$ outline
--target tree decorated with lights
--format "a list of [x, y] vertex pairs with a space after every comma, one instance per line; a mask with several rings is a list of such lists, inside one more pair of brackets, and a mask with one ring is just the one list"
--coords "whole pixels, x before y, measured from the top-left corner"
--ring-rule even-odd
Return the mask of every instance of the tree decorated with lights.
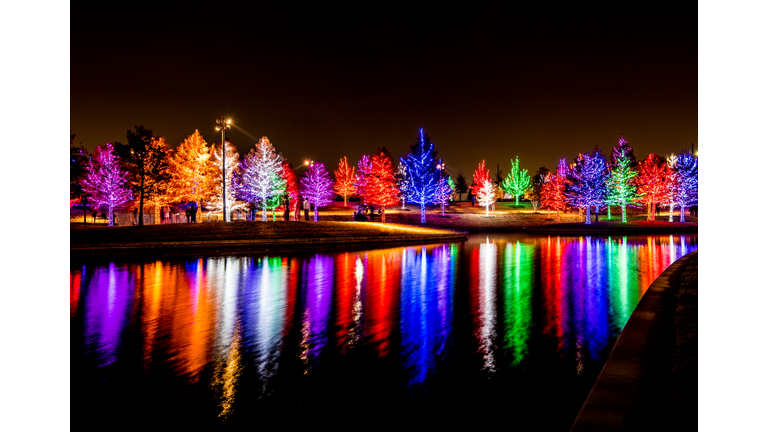
[[392, 206], [397, 204], [399, 200], [398, 196], [400, 192], [397, 186], [394, 169], [391, 158], [384, 152], [380, 151], [379, 153], [370, 157], [370, 169], [368, 169], [366, 177], [362, 183], [363, 187], [357, 191], [359, 195], [364, 199], [366, 203], [377, 206], [381, 209], [382, 217], [382, 222], [386, 222], [385, 209], [388, 206]]
[[607, 180], [610, 172], [608, 168], [604, 156], [597, 148], [592, 154], [581, 154], [576, 160], [573, 168], [570, 172], [569, 184], [566, 189], [566, 195], [570, 203], [576, 206], [584, 207], [586, 211], [585, 224], [591, 224], [590, 207], [594, 206], [597, 214], [600, 206], [604, 204], [607, 193]]
[[687, 151], [678, 156], [674, 169], [670, 170], [674, 173], [674, 182], [676, 185], [676, 192], [675, 201], [680, 206], [681, 210], [680, 222], [685, 222], [685, 207], [696, 205], [698, 204], [698, 158]]
[[135, 127], [135, 132], [127, 130], [127, 147], [121, 150], [122, 159], [130, 174], [130, 183], [133, 190], [139, 196], [139, 216], [138, 225], [143, 227], [143, 218], [145, 201], [161, 200], [165, 192], [171, 177], [170, 170], [170, 160], [171, 150], [163, 137], [154, 135], [151, 129], [146, 129], [141, 125]]
[[238, 198], [262, 207], [262, 221], [266, 221], [270, 200], [276, 197], [282, 197], [286, 190], [286, 181], [282, 178], [283, 164], [282, 155], [277, 153], [267, 137], [265, 135], [244, 158], [240, 165], [239, 171], [235, 176], [234, 186]]
[[430, 141], [429, 136], [424, 134], [424, 129], [420, 127], [419, 136], [415, 144], [411, 146], [411, 151], [405, 158], [401, 158], [401, 162], [406, 166], [409, 181], [406, 200], [420, 205], [421, 215], [421, 223], [426, 224], [426, 205], [434, 202], [440, 176], [439, 170], [436, 167], [436, 163], [434, 145]]
[[214, 174], [210, 166], [209, 161], [211, 154], [204, 139], [196, 129], [193, 134], [186, 138], [177, 148], [170, 160], [170, 167], [171, 177], [166, 194], [172, 202], [191, 201], [196, 203], [197, 213], [201, 210], [203, 202], [211, 195], [214, 185]]
[[294, 170], [292, 164], [285, 160], [283, 160], [282, 165], [282, 177], [285, 181], [286, 187], [286, 192], [288, 196], [289, 200], [288, 205], [292, 206], [299, 197], [300, 193], [298, 179]]
[[473, 184], [471, 188], [473, 193], [477, 198], [479, 204], [485, 206], [486, 210], [486, 216], [488, 216], [489, 210], [489, 206], [496, 201], [497, 193], [496, 187], [491, 179], [489, 170], [485, 166], [485, 162], [483, 159], [473, 174]]
[[501, 186], [505, 192], [515, 197], [515, 205], [519, 205], [519, 197], [524, 194], [531, 186], [531, 177], [527, 174], [527, 170], [520, 169], [518, 157], [516, 156], [515, 160], [511, 161], [512, 165], [511, 171], [503, 181]]
[[356, 191], [356, 195], [360, 197], [364, 204], [367, 204], [366, 199], [368, 195], [366, 192], [367, 183], [370, 178], [370, 174], [372, 167], [369, 155], [362, 155], [357, 164], [357, 171], [354, 177], [354, 187]]
[[647, 158], [639, 163], [638, 168], [638, 175], [637, 179], [638, 193], [642, 196], [640, 200], [648, 206], [648, 220], [655, 221], [656, 211], [656, 205], [668, 201], [669, 193], [668, 181], [672, 177], [673, 171], [667, 164], [665, 159], [651, 153]]
[[121, 165], [119, 157], [115, 153], [112, 143], [106, 143], [102, 146], [98, 146], [87, 165], [87, 173], [82, 183], [84, 191], [92, 196], [92, 200], [97, 207], [106, 205], [108, 212], [108, 226], [113, 226], [113, 214], [116, 207], [133, 198], [128, 182], [129, 174]]
[[[225, 140], [226, 174], [226, 207], [229, 212], [244, 209], [246, 204], [242, 201], [239, 201], [233, 186], [233, 177], [239, 171], [240, 157], [236, 145], [228, 139]], [[209, 168], [213, 173], [213, 178], [211, 194], [207, 203], [211, 206], [213, 211], [223, 211], [222, 192], [222, 148], [220, 143], [213, 145], [210, 150]], [[224, 215], [224, 221], [230, 220], [229, 215]]]
[[334, 195], [333, 188], [334, 183], [326, 169], [323, 163], [318, 162], [314, 162], [309, 168], [300, 181], [302, 196], [306, 197], [310, 203], [314, 206], [314, 221], [318, 222], [318, 208], [326, 206], [331, 203]]
[[568, 200], [565, 192], [569, 181], [567, 177], [569, 171], [566, 159], [560, 160], [556, 173], [547, 175], [542, 185], [541, 196], [541, 205], [549, 210], [553, 210], [557, 211], [557, 223], [560, 223], [560, 212], [568, 209]]
[[[445, 212], [445, 206], [452, 196], [454, 191], [454, 184], [450, 176], [446, 173], [441, 170], [440, 176], [435, 194], [434, 204], [441, 204], [441, 212], [444, 216]], [[438, 166], [442, 166], [442, 160], [438, 160]]]
[[401, 162], [398, 165], [398, 169], [396, 173], [395, 172], [396, 183], [399, 191], [398, 195], [398, 199], [402, 202], [402, 209], [405, 209], [405, 204], [407, 196], [407, 192], [410, 188], [409, 184], [410, 180], [408, 174], [406, 165]]
[[666, 162], [671, 174], [667, 182], [667, 194], [669, 210], [669, 222], [673, 222], [675, 204], [679, 193], [678, 188], [679, 188], [677, 180], [676, 169], [677, 161], [678, 157], [673, 153], [666, 157]]
[[[637, 202], [640, 196], [637, 192], [637, 186], [634, 179], [639, 175], [636, 169], [637, 164], [632, 147], [630, 147], [622, 134], [616, 145], [613, 149], [612, 158], [612, 163], [610, 169], [610, 176], [608, 180], [608, 191], [606, 199], [607, 203], [620, 206], [622, 210], [622, 223], [626, 223], [626, 206], [631, 205]], [[609, 208], [609, 219], [610, 217], [610, 206]]]
[[344, 196], [344, 205], [347, 206], [347, 197], [355, 195], [357, 191], [355, 184], [355, 167], [350, 167], [348, 164], [346, 155], [340, 160], [338, 168], [334, 172], [336, 180], [334, 187], [334, 191], [339, 195]]

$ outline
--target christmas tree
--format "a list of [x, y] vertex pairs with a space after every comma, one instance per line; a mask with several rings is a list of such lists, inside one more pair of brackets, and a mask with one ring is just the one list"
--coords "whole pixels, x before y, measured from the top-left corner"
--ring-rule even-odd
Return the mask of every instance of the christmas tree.
[[573, 168], [570, 172], [569, 184], [566, 189], [566, 195], [570, 203], [575, 206], [584, 207], [586, 210], [586, 224], [591, 224], [590, 210], [591, 206], [595, 206], [597, 215], [600, 206], [604, 204], [607, 193], [607, 180], [610, 172], [608, 168], [603, 155], [597, 148], [592, 155], [588, 154], [580, 155], [576, 160]]
[[401, 158], [401, 162], [406, 166], [409, 181], [406, 200], [420, 205], [421, 215], [421, 223], [426, 224], [426, 205], [433, 203], [437, 189], [440, 175], [436, 165], [434, 146], [430, 141], [429, 137], [424, 134], [424, 129], [420, 127], [418, 141], [411, 147], [411, 151], [405, 158]]
[[241, 162], [239, 172], [236, 176], [236, 182], [235, 187], [238, 197], [255, 205], [260, 203], [263, 210], [262, 215], [262, 221], [267, 221], [267, 210], [269, 206], [269, 200], [284, 195], [286, 188], [286, 182], [281, 176], [283, 169], [282, 163], [283, 159], [281, 155], [276, 153], [274, 148], [267, 137], [263, 137]]
[[133, 198], [128, 184], [129, 172], [122, 167], [111, 143], [106, 143], [102, 146], [98, 146], [91, 159], [87, 164], [87, 174], [83, 182], [83, 190], [92, 196], [92, 200], [97, 207], [106, 205], [108, 212], [108, 226], [113, 226], [113, 214], [116, 207]]

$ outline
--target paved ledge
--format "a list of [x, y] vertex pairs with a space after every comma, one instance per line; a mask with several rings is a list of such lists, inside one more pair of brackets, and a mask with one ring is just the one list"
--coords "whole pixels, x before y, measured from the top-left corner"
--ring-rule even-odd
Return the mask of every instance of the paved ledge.
[[663, 272], [651, 285], [641, 299], [617, 340], [603, 368], [572, 426], [571, 432], [590, 431], [646, 431], [667, 427], [663, 422], [665, 395], [668, 388], [667, 382], [675, 340], [675, 284], [677, 276], [685, 263], [699, 251], [697, 250], [679, 259]]
[[526, 227], [523, 232], [535, 234], [585, 235], [618, 235], [641, 234], [677, 234], [698, 233], [698, 226], [696, 223], [659, 221], [631, 221], [624, 224], [617, 221], [598, 221], [588, 225], [583, 222], [554, 224]]

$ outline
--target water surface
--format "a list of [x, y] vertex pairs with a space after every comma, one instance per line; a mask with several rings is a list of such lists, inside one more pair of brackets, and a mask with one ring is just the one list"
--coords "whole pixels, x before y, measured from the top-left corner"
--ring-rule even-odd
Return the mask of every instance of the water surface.
[[308, 427], [324, 424], [351, 427], [391, 425], [407, 427], [414, 416], [428, 426], [450, 425], [468, 419], [478, 426], [567, 431], [594, 382], [617, 337], [648, 285], [672, 262], [697, 248], [697, 235], [601, 237], [553, 237], [516, 234], [476, 234], [462, 242], [345, 252], [213, 257], [196, 259], [102, 264], [72, 264], [70, 275], [72, 426], [197, 427], [222, 424], [250, 427], [277, 422], [287, 427]]

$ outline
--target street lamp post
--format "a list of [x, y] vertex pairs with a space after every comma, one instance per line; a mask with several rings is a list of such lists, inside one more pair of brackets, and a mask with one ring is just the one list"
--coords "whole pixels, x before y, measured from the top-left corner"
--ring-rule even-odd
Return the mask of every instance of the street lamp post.
[[223, 219], [225, 222], [229, 221], [226, 205], [226, 159], [225, 136], [225, 131], [230, 129], [231, 120], [224, 120], [223, 115], [220, 119], [216, 119], [217, 126], [214, 128], [218, 131], [221, 130], [222, 134], [222, 197]]
[[[439, 176], [440, 181], [444, 181], [443, 180], [445, 165], [443, 161], [439, 160], [436, 168], [440, 170], [440, 178]], [[445, 199], [441, 199], [441, 211], [442, 215], [445, 215]]]

